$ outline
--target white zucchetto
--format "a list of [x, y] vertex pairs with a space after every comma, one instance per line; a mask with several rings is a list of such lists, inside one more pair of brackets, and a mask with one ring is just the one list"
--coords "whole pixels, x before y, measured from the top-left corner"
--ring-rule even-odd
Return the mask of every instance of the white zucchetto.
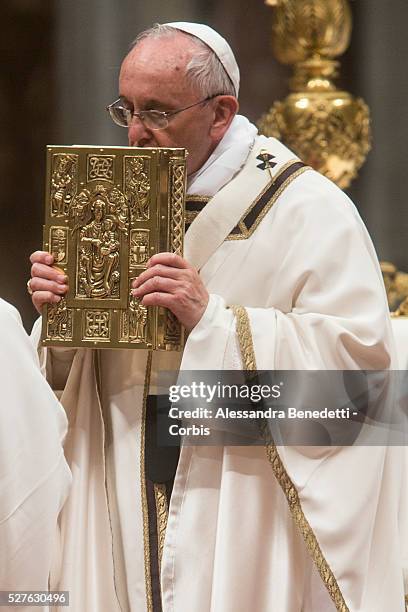
[[165, 25], [192, 35], [198, 38], [208, 46], [216, 54], [223, 66], [232, 82], [237, 96], [239, 91], [240, 75], [238, 66], [235, 57], [231, 48], [227, 41], [217, 32], [207, 25], [188, 22], [172, 22]]

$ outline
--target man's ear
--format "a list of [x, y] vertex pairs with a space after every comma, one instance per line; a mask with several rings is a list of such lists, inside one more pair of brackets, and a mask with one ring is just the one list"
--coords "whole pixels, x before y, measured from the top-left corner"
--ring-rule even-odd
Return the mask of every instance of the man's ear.
[[221, 95], [216, 97], [213, 103], [214, 117], [210, 130], [210, 135], [214, 142], [219, 142], [222, 138], [230, 125], [239, 108], [238, 100], [234, 96], [226, 95]]

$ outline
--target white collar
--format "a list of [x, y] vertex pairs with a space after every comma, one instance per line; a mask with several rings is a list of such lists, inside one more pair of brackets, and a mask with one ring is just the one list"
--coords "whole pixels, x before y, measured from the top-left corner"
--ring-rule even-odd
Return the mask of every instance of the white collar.
[[207, 195], [211, 196], [215, 194], [233, 178], [237, 174], [244, 164], [253, 146], [257, 132], [257, 127], [250, 123], [248, 119], [238, 114], [234, 118], [228, 130], [216, 148], [201, 168], [197, 171], [188, 177], [187, 192], [190, 195]]

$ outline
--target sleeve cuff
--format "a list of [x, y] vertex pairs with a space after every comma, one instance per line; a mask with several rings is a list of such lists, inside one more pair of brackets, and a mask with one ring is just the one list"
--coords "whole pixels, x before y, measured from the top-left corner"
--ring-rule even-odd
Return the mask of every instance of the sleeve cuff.
[[227, 309], [225, 300], [219, 296], [214, 294], [210, 294], [209, 301], [202, 317], [198, 323], [190, 333], [185, 346], [181, 367], [183, 370], [223, 369], [223, 364], [225, 351], [230, 333], [233, 326], [234, 316], [231, 310]]

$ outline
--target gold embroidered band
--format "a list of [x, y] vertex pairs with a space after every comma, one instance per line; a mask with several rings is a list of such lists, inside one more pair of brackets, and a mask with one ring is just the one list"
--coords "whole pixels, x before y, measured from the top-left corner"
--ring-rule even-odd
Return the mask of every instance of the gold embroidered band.
[[246, 309], [241, 306], [233, 305], [229, 307], [233, 312], [236, 318], [236, 329], [243, 363], [245, 371], [253, 371], [257, 369], [251, 331], [249, 318]]
[[155, 483], [154, 485], [154, 489], [156, 508], [157, 523], [158, 545], [158, 555], [159, 567], [161, 570], [161, 564], [168, 518], [168, 507], [166, 491], [166, 485]]
[[149, 512], [147, 498], [146, 478], [145, 469], [145, 436], [146, 414], [147, 398], [149, 390], [152, 361], [152, 351], [149, 351], [148, 354], [145, 375], [145, 382], [143, 396], [143, 406], [141, 426], [140, 468], [141, 490], [143, 525], [144, 553], [145, 581], [146, 589], [146, 600], [147, 612], [153, 612], [153, 597], [152, 593], [150, 549], [149, 526]]
[[204, 208], [211, 198], [211, 196], [207, 196], [191, 195], [187, 194], [185, 204], [185, 232], [198, 215]]
[[306, 171], [312, 169], [301, 162], [292, 160], [283, 166], [274, 178], [260, 194], [246, 211], [237, 225], [233, 229], [226, 240], [241, 240], [249, 238], [254, 232], [262, 220], [282, 193], [290, 184], [294, 180], [301, 174]]

